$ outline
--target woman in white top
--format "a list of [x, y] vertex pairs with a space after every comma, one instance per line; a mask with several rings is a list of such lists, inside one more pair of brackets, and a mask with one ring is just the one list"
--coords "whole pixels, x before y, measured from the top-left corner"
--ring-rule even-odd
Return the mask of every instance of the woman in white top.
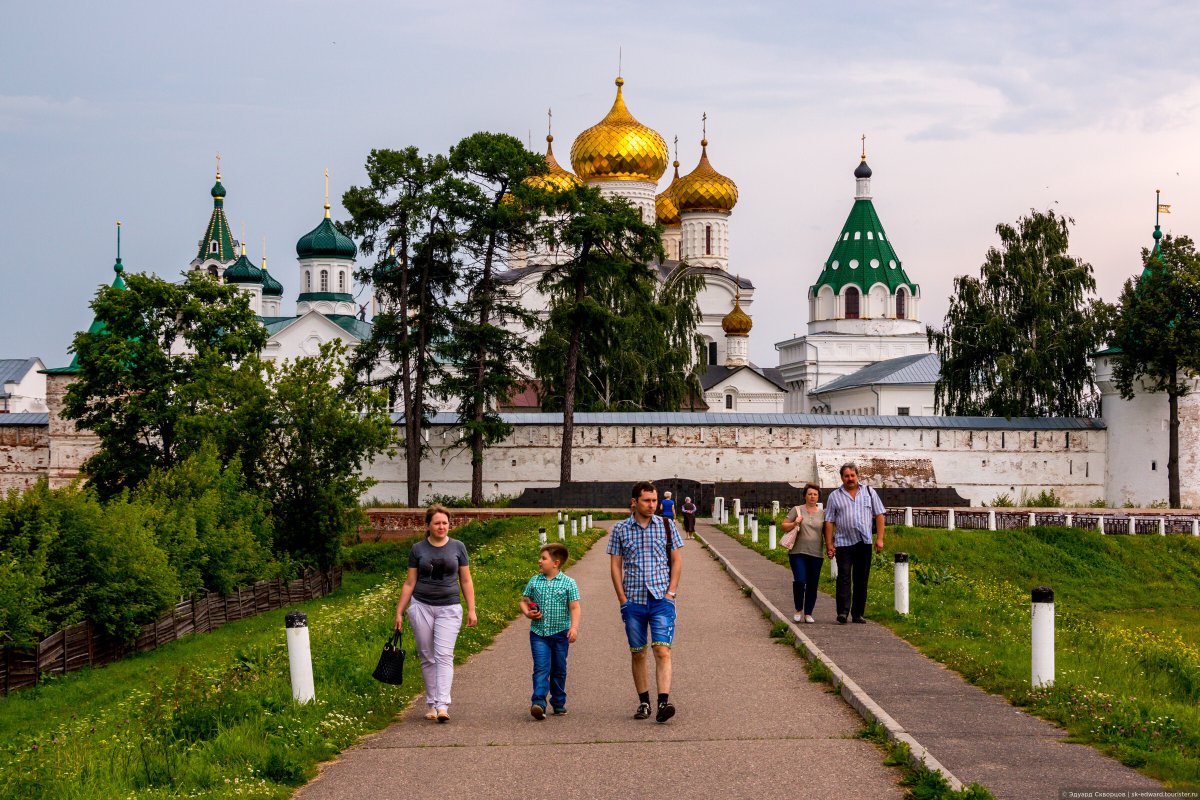
[[818, 506], [820, 491], [816, 484], [808, 483], [804, 489], [805, 504], [801, 506], [794, 506], [782, 524], [782, 528], [785, 533], [799, 528], [795, 542], [789, 551], [789, 559], [793, 573], [794, 622], [815, 623], [812, 614], [815, 608], [819, 579], [823, 564], [823, 546], [824, 510]]

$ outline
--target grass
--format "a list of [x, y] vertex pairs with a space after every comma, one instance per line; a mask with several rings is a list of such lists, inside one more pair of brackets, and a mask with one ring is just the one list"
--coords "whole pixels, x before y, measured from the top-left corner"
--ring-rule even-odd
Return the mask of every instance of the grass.
[[[1093, 531], [1044, 527], [1007, 531], [941, 531], [899, 527], [888, 529], [885, 554], [877, 556], [869, 591], [868, 614], [975, 684], [1064, 727], [1074, 741], [1087, 743], [1177, 790], [1200, 789], [1200, 565], [1200, 540], [1187, 536], [1102, 536]], [[1030, 587], [1042, 584], [1054, 588], [1056, 604], [1056, 682], [1053, 688], [1034, 691], [1030, 685]], [[893, 552], [910, 553], [910, 615], [893, 612]], [[746, 536], [739, 541], [780, 564], [788, 563], [783, 550], [767, 551], [763, 538], [756, 546]], [[833, 591], [826, 569], [823, 588]]]
[[[392, 622], [407, 559], [408, 543], [376, 543], [352, 548], [351, 562], [374, 571], [347, 574], [339, 593], [298, 606], [308, 612], [317, 700], [302, 707], [292, 702], [282, 610], [227, 626], [106, 667], [61, 676], [0, 701], [0, 798], [233, 797], [285, 798], [315, 774], [315, 766], [354, 743], [363, 734], [387, 726], [421, 688], [420, 670], [410, 657], [402, 687], [379, 685], [370, 676]], [[471, 553], [479, 620], [478, 628], [462, 630], [455, 653], [460, 661], [485, 647], [515, 616], [519, 592], [536, 569], [538, 520], [525, 518], [471, 524], [456, 531]], [[573, 557], [581, 556], [602, 534], [595, 529], [568, 541]]]

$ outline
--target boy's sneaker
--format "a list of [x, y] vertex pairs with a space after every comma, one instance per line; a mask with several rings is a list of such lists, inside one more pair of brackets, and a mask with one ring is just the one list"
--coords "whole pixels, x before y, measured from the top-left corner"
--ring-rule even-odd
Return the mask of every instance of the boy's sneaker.
[[638, 706], [633, 718], [635, 719], [641, 720], [649, 718], [651, 711], [650, 703], [642, 702]]
[[675, 707], [669, 702], [661, 704], [657, 707], [656, 722], [661, 723], [665, 723], [675, 715]]
[[560, 716], [565, 715], [569, 712], [564, 706], [559, 708], [553, 708], [553, 715]]
[[543, 706], [536, 704], [531, 705], [530, 712], [533, 717], [538, 720], [543, 720], [545, 717], [545, 710]]

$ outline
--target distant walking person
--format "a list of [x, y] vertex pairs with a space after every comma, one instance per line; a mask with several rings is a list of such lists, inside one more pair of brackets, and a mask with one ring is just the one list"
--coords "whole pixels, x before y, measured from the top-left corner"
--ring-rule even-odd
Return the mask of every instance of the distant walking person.
[[660, 504], [661, 508], [661, 517], [674, 521], [675, 517], [675, 502], [672, 498], [672, 492], [666, 491]]
[[681, 510], [685, 528], [688, 538], [692, 538], [695, 532], [696, 517], [698, 512], [697, 506], [690, 497], [685, 497]]
[[614, 525], [607, 551], [610, 556], [611, 575], [632, 656], [632, 674], [639, 702], [634, 719], [647, 719], [651, 713], [646, 661], [647, 644], [653, 650], [656, 666], [657, 704], [656, 721], [663, 724], [673, 717], [676, 709], [669, 699], [672, 670], [671, 650], [676, 620], [676, 600], [682, 565], [681, 549], [684, 545], [673, 522], [653, 514], [658, 502], [657, 489], [651, 482], [643, 481], [632, 486], [632, 515]]
[[813, 616], [818, 590], [818, 585], [823, 564], [825, 511], [818, 506], [820, 494], [819, 487], [809, 482], [804, 488], [805, 505], [794, 506], [782, 523], [782, 530], [787, 533], [797, 529], [795, 541], [789, 551], [789, 560], [793, 574], [794, 622], [815, 623]]
[[852, 462], [841, 466], [842, 486], [832, 492], [827, 501], [825, 515], [825, 539], [828, 556], [837, 560], [836, 604], [838, 624], [846, 624], [848, 615], [854, 623], [864, 623], [867, 587], [872, 555], [871, 543], [874, 530], [874, 549], [882, 553], [884, 544], [885, 509], [875, 490], [859, 483], [857, 469]]
[[449, 537], [450, 526], [449, 511], [442, 505], [432, 505], [426, 511], [427, 537], [413, 544], [410, 552], [407, 575], [396, 610], [395, 629], [401, 630], [406, 609], [412, 629], [426, 689], [427, 719], [448, 723], [454, 665], [454, 649], [464, 616], [459, 593], [467, 604], [467, 626], [474, 627], [477, 623], [474, 589], [465, 544]]

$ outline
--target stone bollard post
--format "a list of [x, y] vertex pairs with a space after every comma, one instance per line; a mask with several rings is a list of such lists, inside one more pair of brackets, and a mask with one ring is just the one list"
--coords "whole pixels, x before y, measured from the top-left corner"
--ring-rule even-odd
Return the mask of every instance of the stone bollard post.
[[777, 548], [777, 530], [775, 521], [773, 519], [769, 526], [768, 533], [768, 546], [771, 551]]
[[732, 514], [735, 516], [741, 516], [742, 512], [742, 506], [740, 498], [734, 498], [732, 502]]
[[545, 527], [539, 527], [539, 545], [545, 545], [547, 542], [547, 535]]
[[913, 527], [913, 511], [911, 506], [907, 506], [905, 509], [904, 520], [903, 524], [907, 527]]
[[894, 606], [897, 613], [904, 614], [909, 614], [909, 568], [908, 553], [898, 552], [895, 554], [894, 575]]
[[560, 509], [557, 513], [556, 523], [557, 522], [561, 523], [563, 520], [563, 516], [564, 512]]
[[752, 530], [755, 541], [757, 541], [759, 520], [756, 515], [752, 512], [750, 516], [750, 526]]
[[778, 516], [780, 512], [780, 502], [776, 500], [771, 502], [771, 513], [773, 518]]
[[291, 683], [293, 699], [302, 704], [310, 702], [315, 696], [308, 625], [306, 613], [299, 611], [294, 611], [286, 614], [285, 621]]
[[1196, 519], [1192, 519], [1192, 536], [1200, 536], [1200, 520]]
[[1073, 527], [1073, 514], [1065, 514], [1065, 526], [1069, 528]]
[[1105, 535], [1104, 523], [1104, 519], [1103, 515], [1099, 515], [1097, 523], [1097, 529], [1101, 535]]
[[1036, 526], [1036, 517], [1035, 512], [1028, 512], [1028, 524], [1027, 522], [1028, 527], [1032, 527]]
[[571, 521], [571, 536], [575, 538], [578, 534], [579, 519], [573, 518]]
[[994, 509], [989, 509], [988, 514], [988, 531], [997, 531], [996, 513]]
[[947, 530], [956, 530], [956, 523], [955, 512], [953, 508], [949, 508], [947, 511]]
[[590, 529], [594, 528], [593, 519], [593, 513], [589, 512], [587, 515], [587, 527], [590, 531]]
[[1055, 624], [1054, 611], [1054, 595], [1051, 587], [1039, 586], [1032, 590], [1032, 682], [1033, 689], [1053, 685], [1055, 677], [1054, 628]]
[[1166, 521], [1164, 517], [1160, 517], [1158, 521], [1158, 533], [1161, 537], [1166, 535]]
[[759, 536], [757, 520], [755, 524], [752, 528], [751, 533], [751, 541], [757, 543], [759, 540]]
[[558, 537], [560, 541], [564, 541], [566, 537], [565, 534], [565, 523], [560, 520], [557, 527]]
[[713, 522], [716, 524], [722, 524], [724, 517], [723, 513], [724, 509], [724, 498], [719, 496], [714, 498], [714, 503]]
[[1128, 531], [1127, 531], [1129, 535], [1136, 535], [1135, 519], [1132, 515], [1128, 519]]
[[738, 515], [738, 536], [740, 537], [744, 535], [744, 531], [746, 520], [745, 515]]

